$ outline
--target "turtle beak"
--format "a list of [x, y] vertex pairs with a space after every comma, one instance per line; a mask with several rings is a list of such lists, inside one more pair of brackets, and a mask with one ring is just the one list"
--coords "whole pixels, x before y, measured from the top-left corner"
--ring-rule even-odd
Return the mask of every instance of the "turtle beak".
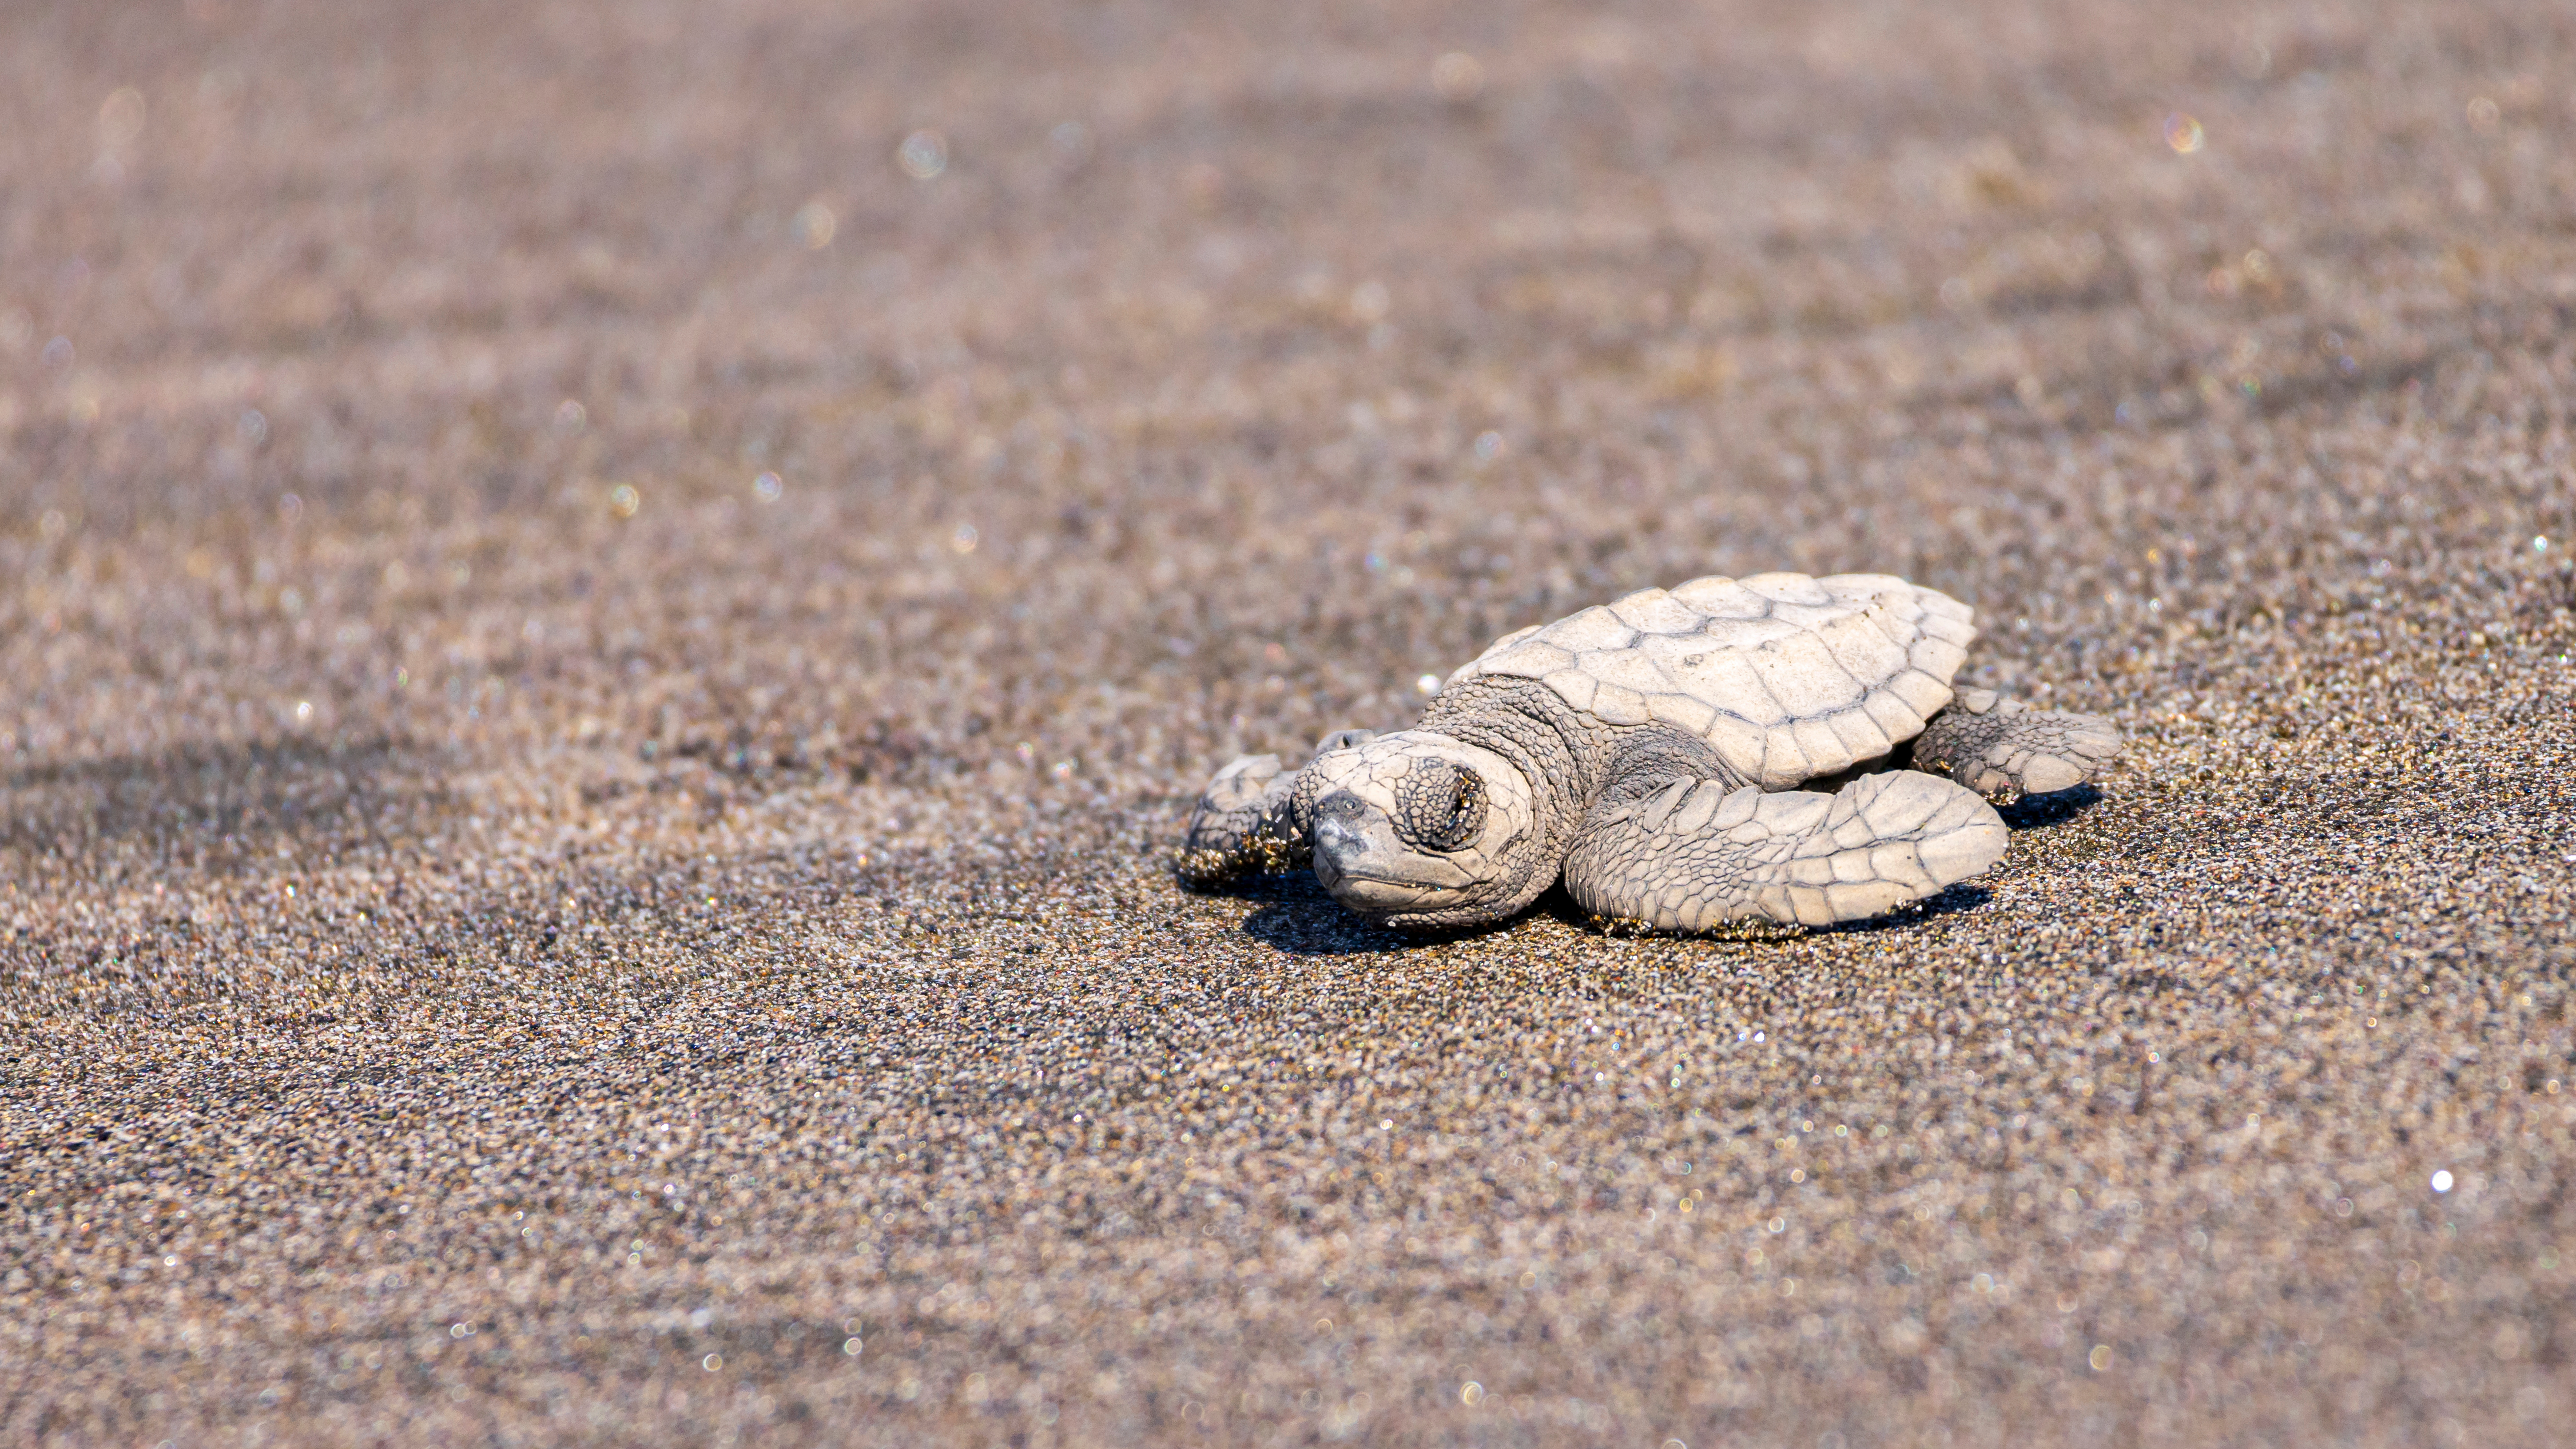
[[1440, 891], [1459, 889], [1472, 883], [1472, 878], [1450, 861], [1423, 856], [1404, 847], [1382, 815], [1348, 792], [1337, 792], [1318, 803], [1312, 832], [1313, 868], [1319, 882], [1344, 906], [1363, 915], [1384, 916], [1415, 908]]
[[1314, 868], [1319, 879], [1329, 890], [1339, 894], [1345, 882], [1354, 878], [1355, 873], [1364, 874], [1373, 852], [1365, 824], [1341, 812], [1329, 812], [1329, 801], [1325, 809], [1319, 809], [1314, 834]]

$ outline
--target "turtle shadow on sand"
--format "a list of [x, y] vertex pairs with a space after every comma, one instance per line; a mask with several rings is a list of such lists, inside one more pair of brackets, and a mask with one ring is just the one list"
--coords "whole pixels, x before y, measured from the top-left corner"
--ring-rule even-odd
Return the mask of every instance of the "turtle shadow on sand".
[[[1546, 916], [1586, 934], [1614, 940], [1560, 885], [1549, 889], [1522, 915], [1484, 927], [1450, 932], [1405, 932], [1371, 924], [1340, 906], [1309, 873], [1299, 872], [1236, 883], [1218, 893], [1262, 902], [1240, 925], [1246, 935], [1280, 951], [1304, 956], [1338, 956], [1398, 952], [1512, 929], [1531, 917]], [[1992, 891], [1980, 885], [1961, 884], [1881, 916], [1815, 928], [1775, 927], [1762, 923], [1736, 941], [1722, 936], [1673, 938], [1728, 944], [1755, 944], [1791, 940], [1807, 935], [1872, 933], [1917, 926], [1933, 919], [1973, 911], [1992, 899]]]
[[1998, 807], [1998, 813], [2008, 828], [2017, 831], [2053, 826], [2079, 818], [2100, 804], [2104, 797], [2097, 787], [2089, 783], [2051, 793], [2026, 796], [2012, 804]]
[[1992, 900], [1993, 892], [1984, 885], [1958, 883], [1933, 896], [1904, 906], [1879, 916], [1811, 928], [1810, 935], [1866, 934], [1911, 928], [1939, 918], [1974, 911]]
[[1276, 949], [1296, 955], [1335, 956], [1401, 951], [1506, 928], [1509, 922], [1465, 932], [1403, 932], [1370, 923], [1346, 909], [1329, 894], [1308, 870], [1260, 877], [1231, 884], [1219, 893], [1263, 902], [1241, 923], [1244, 934]]
[[[1770, 944], [1813, 935], [1867, 933], [1911, 927], [1936, 918], [1967, 912], [1985, 905], [1993, 893], [1982, 885], [1959, 884], [1881, 915], [1854, 921], [1807, 927], [1756, 920], [1742, 922], [1740, 932], [1721, 930], [1695, 935], [1654, 933], [1657, 938], [1731, 945]], [[1577, 930], [1611, 939], [1629, 938], [1625, 932], [1605, 930], [1559, 884], [1540, 897], [1528, 914], [1549, 916]]]

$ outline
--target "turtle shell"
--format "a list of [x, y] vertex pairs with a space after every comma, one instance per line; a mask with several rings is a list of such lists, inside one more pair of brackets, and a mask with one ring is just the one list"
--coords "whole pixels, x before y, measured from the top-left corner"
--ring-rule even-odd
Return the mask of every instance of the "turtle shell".
[[1915, 735], [1952, 697], [1951, 682], [1975, 633], [1972, 609], [1936, 591], [1886, 575], [1769, 573], [1739, 580], [1708, 576], [1670, 589], [1650, 588], [1502, 638], [1450, 677], [1450, 686], [1484, 674], [1541, 680], [1574, 707], [1614, 725], [1664, 723], [1705, 739], [1745, 780], [1779, 790], [1881, 755]]

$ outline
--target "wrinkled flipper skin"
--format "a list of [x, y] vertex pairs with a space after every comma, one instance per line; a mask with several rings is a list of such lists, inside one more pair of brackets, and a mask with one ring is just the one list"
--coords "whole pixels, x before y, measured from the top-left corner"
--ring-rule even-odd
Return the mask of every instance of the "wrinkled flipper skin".
[[[1287, 872], [1311, 861], [1311, 846], [1291, 807], [1299, 773], [1283, 771], [1277, 754], [1237, 757], [1218, 772], [1197, 802], [1175, 870], [1183, 885], [1207, 889], [1247, 875]], [[1373, 730], [1342, 730], [1326, 735], [1316, 748], [1317, 755], [1362, 744], [1375, 737]]]
[[1993, 865], [2004, 853], [2009, 833], [1991, 805], [1965, 788], [1917, 771], [1895, 771], [1864, 776], [1830, 796], [1812, 791], [1767, 793], [1714, 780], [1678, 779], [1651, 796], [1604, 812], [1587, 822], [1565, 865], [1564, 883], [1578, 904], [1606, 924], [1656, 931], [1696, 932], [1751, 919], [1810, 926], [1864, 919], [1930, 896]]
[[2007, 803], [2023, 795], [2047, 794], [2101, 779], [2123, 744], [2118, 728], [2100, 717], [2030, 707], [1983, 689], [1960, 690], [1952, 705], [1935, 716], [1915, 742], [1912, 759], [1917, 768], [1946, 774], [1963, 786]]

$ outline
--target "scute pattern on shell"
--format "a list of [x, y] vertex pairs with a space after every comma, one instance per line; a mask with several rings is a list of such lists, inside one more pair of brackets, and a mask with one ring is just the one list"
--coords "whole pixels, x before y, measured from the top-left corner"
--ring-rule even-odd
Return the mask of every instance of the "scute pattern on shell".
[[1887, 575], [1767, 573], [1740, 580], [1711, 576], [1666, 589], [1648, 588], [1546, 625], [1508, 634], [1449, 677], [1452, 685], [1480, 675], [1525, 677], [1545, 683], [1569, 704], [1614, 725], [1662, 721], [1704, 739], [1747, 780], [1778, 790], [1877, 757], [1915, 735], [1951, 698], [1950, 684], [1975, 634], [1972, 609], [1943, 594]]

